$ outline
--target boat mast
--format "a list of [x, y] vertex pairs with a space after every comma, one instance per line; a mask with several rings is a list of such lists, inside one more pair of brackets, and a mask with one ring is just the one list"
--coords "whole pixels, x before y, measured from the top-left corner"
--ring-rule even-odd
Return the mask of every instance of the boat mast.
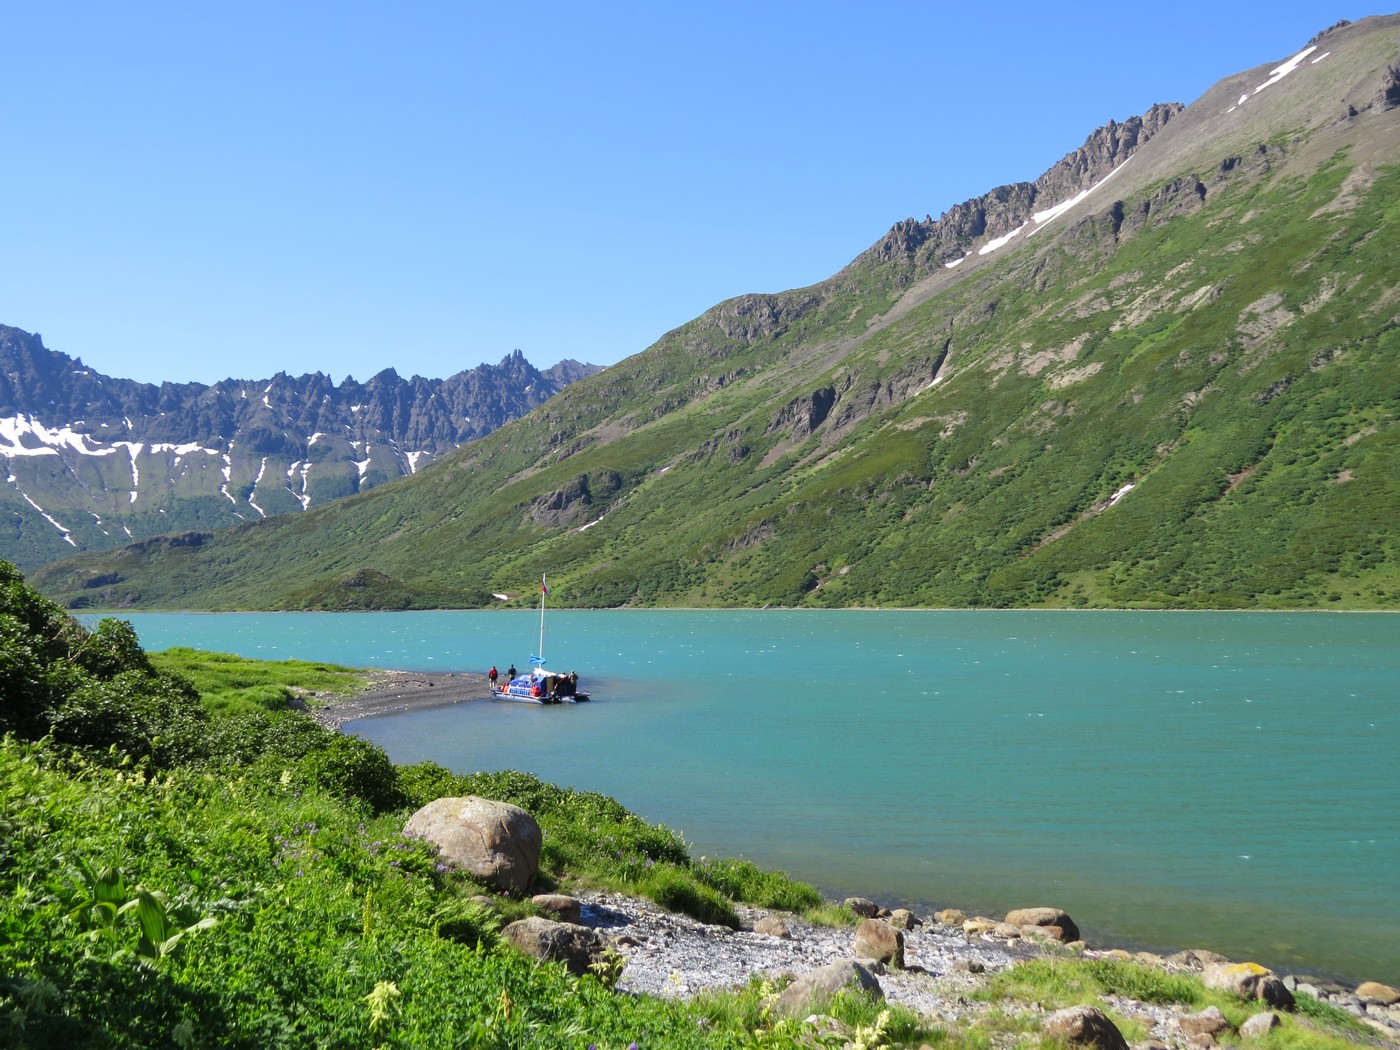
[[539, 666], [543, 667], [545, 661], [544, 646], [544, 623], [545, 599], [548, 593], [547, 582], [547, 575], [542, 575], [541, 586], [540, 609], [539, 644], [538, 655], [540, 663]]

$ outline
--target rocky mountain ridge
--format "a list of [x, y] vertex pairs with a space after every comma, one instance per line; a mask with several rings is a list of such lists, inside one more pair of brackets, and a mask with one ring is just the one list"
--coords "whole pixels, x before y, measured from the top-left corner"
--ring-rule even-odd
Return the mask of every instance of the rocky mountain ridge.
[[79, 606], [335, 608], [477, 606], [547, 570], [561, 605], [1292, 607], [1370, 608], [1400, 605], [1394, 523], [1400, 520], [1400, 361], [1394, 202], [1400, 195], [1400, 108], [1392, 104], [1400, 15], [1336, 26], [1290, 57], [1225, 78], [1187, 107], [1169, 103], [1098, 130], [1035, 181], [1002, 186], [933, 220], [902, 222], [830, 279], [808, 287], [723, 301], [629, 358], [404, 483], [292, 519], [66, 563], [33, 578], [45, 592]]
[[403, 378], [389, 367], [362, 383], [348, 377], [338, 385], [323, 373], [214, 383], [144, 383], [102, 375], [74, 358], [45, 347], [40, 336], [0, 324], [0, 459], [8, 484], [0, 489], [5, 557], [24, 568], [81, 549], [104, 549], [177, 529], [218, 528], [275, 514], [300, 511], [413, 473], [447, 453], [534, 409], [570, 383], [600, 370], [568, 359], [540, 372], [517, 350], [495, 365], [484, 364], [443, 379]]

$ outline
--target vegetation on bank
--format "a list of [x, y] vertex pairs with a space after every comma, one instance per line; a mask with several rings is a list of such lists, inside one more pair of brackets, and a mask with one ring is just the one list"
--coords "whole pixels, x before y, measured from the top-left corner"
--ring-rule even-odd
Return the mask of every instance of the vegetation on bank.
[[[608, 797], [551, 785], [518, 771], [461, 776], [431, 764], [397, 767], [374, 745], [323, 729], [286, 703], [285, 689], [344, 679], [345, 669], [310, 664], [263, 666], [188, 652], [146, 654], [128, 624], [106, 619], [90, 632], [30, 588], [11, 565], [0, 561], [0, 1047], [599, 1047], [783, 1047], [799, 1043], [802, 1026], [766, 1012], [767, 983], [683, 1002], [616, 994], [614, 970], [576, 979], [558, 965], [537, 965], [497, 942], [498, 926], [531, 910], [528, 902], [497, 897], [489, 909], [474, 899], [484, 888], [441, 861], [427, 842], [400, 834], [408, 813], [436, 796], [474, 793], [513, 802], [531, 811], [545, 831], [540, 889], [602, 884], [714, 922], [734, 922], [735, 901], [801, 912], [825, 908], [814, 889], [741, 861], [694, 860], [675, 831], [645, 822]], [[831, 1008], [852, 1034], [835, 1045], [968, 1047], [1038, 1044], [1039, 1033], [1004, 1022], [1005, 1004], [991, 1027], [935, 1032], [905, 1011], [842, 998]], [[1084, 995], [1090, 978], [1122, 991], [1136, 966], [1110, 972], [1068, 959], [999, 976], [991, 991], [1050, 1005]], [[1328, 1048], [1341, 1042], [1292, 1022], [1267, 1046]], [[195, 673], [209, 691], [203, 698], [184, 671]]]

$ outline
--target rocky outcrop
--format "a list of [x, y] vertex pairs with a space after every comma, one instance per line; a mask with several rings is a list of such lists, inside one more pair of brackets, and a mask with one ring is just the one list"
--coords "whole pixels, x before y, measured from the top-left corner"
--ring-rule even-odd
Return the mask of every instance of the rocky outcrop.
[[1158, 103], [1141, 116], [1134, 116], [1121, 123], [1112, 120], [1092, 133], [1082, 146], [1068, 154], [1037, 179], [1034, 185], [1037, 199], [1055, 201], [1069, 198], [1097, 183], [1164, 127], [1186, 107], [1179, 103], [1162, 104]]
[[978, 242], [1003, 236], [1030, 220], [1033, 214], [1070, 199], [1095, 185], [1162, 129], [1185, 108], [1180, 103], [1156, 104], [1147, 113], [1122, 122], [1112, 121], [1093, 132], [1080, 147], [1064, 157], [1032, 183], [1022, 182], [1005, 185], [952, 207], [935, 220], [927, 215], [922, 221], [909, 218], [898, 223], [862, 257], [885, 263], [904, 258], [925, 260], [930, 265], [941, 266], [963, 257]]
[[771, 433], [787, 430], [793, 440], [802, 441], [818, 428], [825, 421], [837, 399], [837, 394], [834, 388], [828, 386], [791, 400], [779, 410], [766, 432]]
[[404, 834], [422, 837], [436, 844], [443, 859], [465, 870], [494, 887], [508, 893], [519, 894], [526, 890], [538, 872], [543, 833], [534, 818], [524, 810], [511, 804], [473, 796], [438, 798], [415, 812], [405, 825]]

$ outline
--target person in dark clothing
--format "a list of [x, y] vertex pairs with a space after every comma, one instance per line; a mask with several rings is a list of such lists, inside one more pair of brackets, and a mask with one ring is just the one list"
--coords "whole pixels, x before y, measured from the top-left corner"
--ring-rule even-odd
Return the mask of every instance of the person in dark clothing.
[[514, 665], [512, 663], [507, 671], [507, 682], [513, 682], [517, 675], [517, 671]]

